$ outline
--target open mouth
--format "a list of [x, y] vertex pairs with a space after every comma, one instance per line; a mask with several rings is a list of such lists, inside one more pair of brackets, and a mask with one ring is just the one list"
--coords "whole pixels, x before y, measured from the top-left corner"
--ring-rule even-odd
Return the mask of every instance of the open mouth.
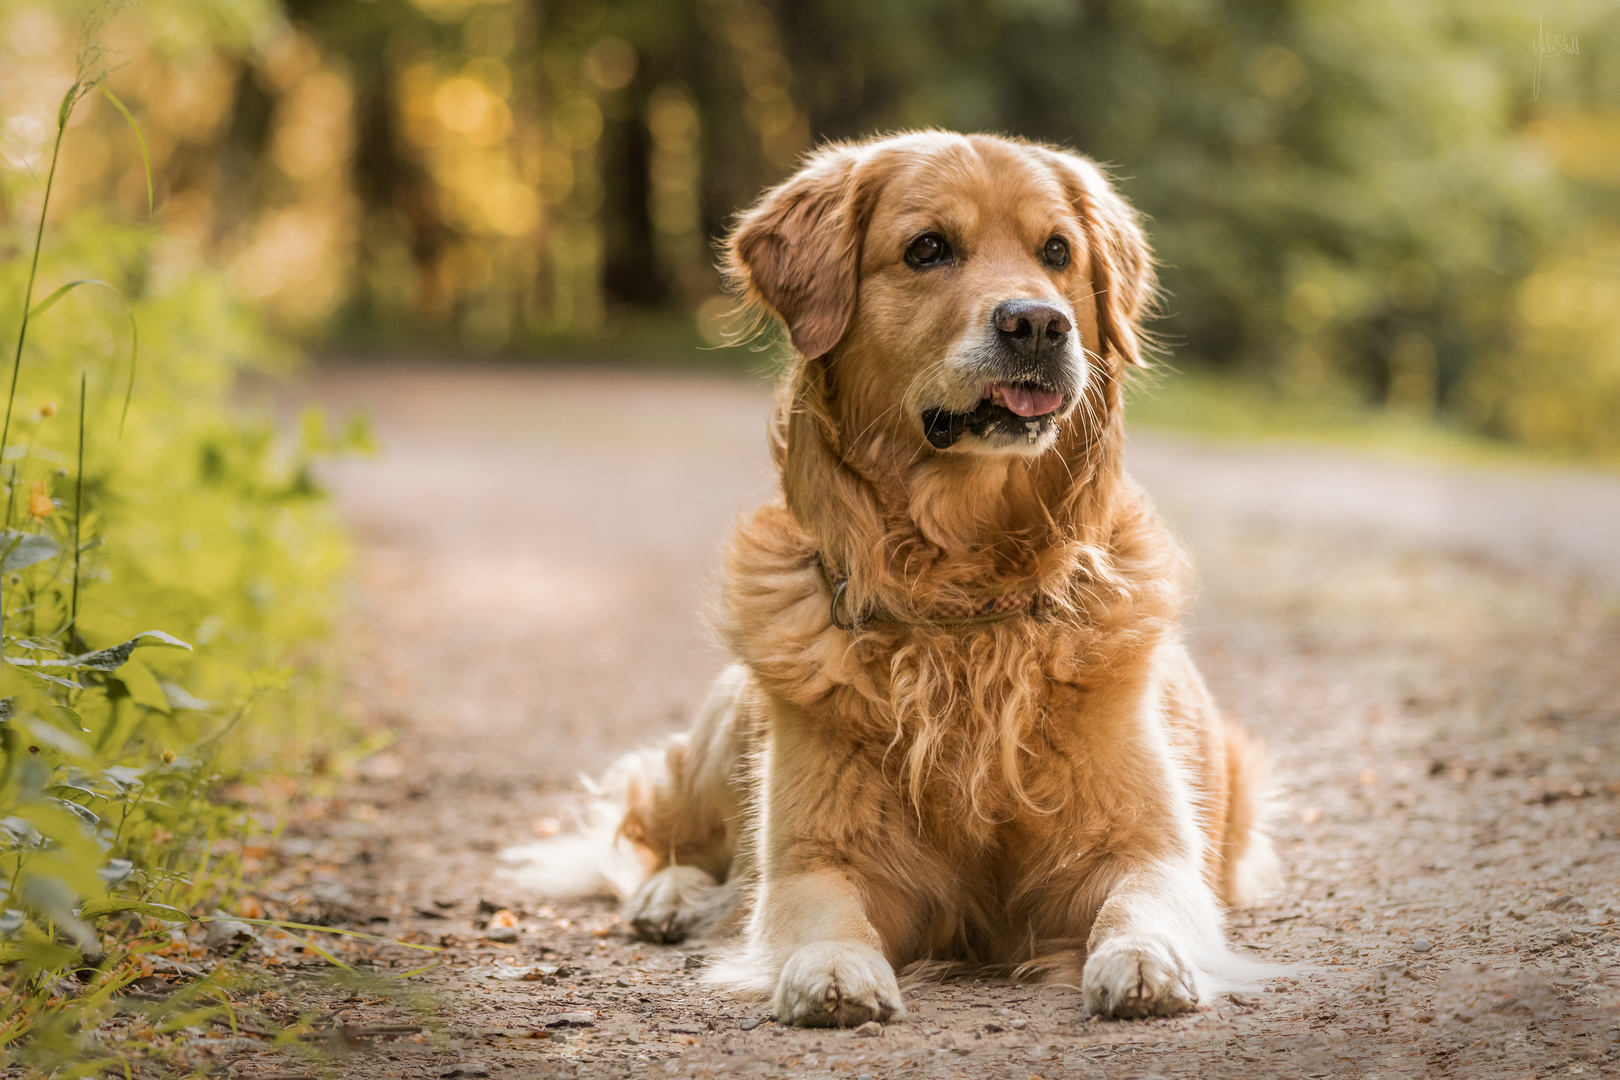
[[1061, 404], [1062, 394], [1058, 391], [1029, 382], [1018, 383], [997, 382], [989, 384], [984, 390], [982, 397], [993, 405], [1003, 407], [1019, 417], [1028, 418], [1040, 417], [1056, 411]]
[[1033, 445], [1063, 402], [1062, 392], [1031, 382], [992, 382], [985, 387], [977, 408], [967, 412], [952, 412], [942, 408], [929, 408], [921, 414], [927, 440], [937, 449], [946, 449], [953, 445], [964, 435], [969, 433], [994, 441], [1010, 443], [1022, 439]]

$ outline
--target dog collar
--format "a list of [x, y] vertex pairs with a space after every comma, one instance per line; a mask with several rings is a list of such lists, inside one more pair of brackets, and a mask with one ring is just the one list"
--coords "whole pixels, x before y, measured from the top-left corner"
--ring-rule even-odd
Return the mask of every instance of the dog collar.
[[857, 611], [850, 608], [847, 596], [849, 580], [839, 573], [818, 553], [815, 557], [815, 564], [830, 593], [829, 611], [834, 625], [845, 631], [860, 631], [875, 623], [939, 627], [970, 626], [997, 622], [1020, 615], [1038, 616], [1045, 610], [1039, 587], [1030, 586], [983, 597], [942, 602], [926, 613], [880, 609], [873, 611]]

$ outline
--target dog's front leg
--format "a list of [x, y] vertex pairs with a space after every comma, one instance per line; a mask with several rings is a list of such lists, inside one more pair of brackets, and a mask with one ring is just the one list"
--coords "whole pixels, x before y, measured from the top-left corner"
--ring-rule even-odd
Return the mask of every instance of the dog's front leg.
[[768, 884], [763, 891], [755, 925], [756, 943], [782, 962], [773, 998], [773, 1014], [781, 1023], [812, 1027], [851, 1027], [873, 1020], [883, 1022], [905, 1014], [893, 969], [883, 953], [878, 934], [866, 916], [854, 885], [842, 874], [833, 870], [797, 874]]
[[1082, 977], [1082, 994], [1088, 1010], [1104, 1017], [1125, 1018], [1172, 1015], [1195, 1008], [1208, 993], [1209, 963], [1226, 956], [1218, 903], [1196, 867], [1160, 863], [1124, 873], [1101, 906], [1092, 925]]
[[[902, 891], [888, 881], [886, 870], [902, 861], [884, 845], [890, 842], [882, 825], [894, 817], [893, 794], [859, 745], [847, 738], [833, 719], [814, 716], [788, 703], [773, 702], [761, 769], [754, 844], [760, 873], [744, 948], [721, 981], [771, 994], [774, 1016], [782, 1023], [812, 1027], [857, 1026], [870, 1020], [885, 1021], [905, 1014], [900, 993], [877, 923], [887, 926], [903, 918]], [[884, 896], [882, 918], [874, 919], [867, 905]]]

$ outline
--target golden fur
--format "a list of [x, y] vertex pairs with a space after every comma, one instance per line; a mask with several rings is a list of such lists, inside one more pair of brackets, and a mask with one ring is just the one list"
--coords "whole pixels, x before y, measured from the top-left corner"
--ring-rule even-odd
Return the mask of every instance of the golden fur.
[[[1257, 756], [1240, 729], [1222, 720], [1177, 635], [1187, 579], [1183, 557], [1122, 465], [1121, 381], [1140, 358], [1141, 321], [1154, 293], [1153, 263], [1137, 218], [1091, 162], [1070, 153], [1004, 138], [927, 132], [825, 148], [739, 220], [725, 253], [738, 293], [782, 321], [799, 355], [782, 382], [770, 434], [782, 495], [739, 523], [727, 550], [719, 628], [736, 658], [690, 735], [618, 766], [619, 833], [642, 854], [646, 875], [629, 897], [626, 914], [641, 935], [667, 941], [741, 924], [741, 936], [712, 977], [739, 992], [769, 996], [784, 1023], [852, 1024], [904, 1014], [893, 972], [921, 960], [1026, 967], [1079, 981], [1087, 1007], [1110, 1016], [1164, 1014], [1192, 1007], [1240, 968], [1221, 940], [1222, 906], [1250, 902], [1271, 854], [1257, 821]], [[931, 446], [917, 417], [929, 405], [980, 400], [964, 369], [999, 301], [1032, 296], [1071, 314], [1082, 389], [1027, 446]], [[963, 626], [929, 619], [943, 604], [1037, 586], [1041, 610]], [[925, 228], [948, 235], [958, 258], [945, 272], [920, 272], [904, 260], [908, 242]], [[843, 606], [863, 621], [843, 630], [831, 613], [828, 573], [847, 578]], [[1059, 269], [1038, 256], [1051, 235], [1067, 241], [1073, 260]]]

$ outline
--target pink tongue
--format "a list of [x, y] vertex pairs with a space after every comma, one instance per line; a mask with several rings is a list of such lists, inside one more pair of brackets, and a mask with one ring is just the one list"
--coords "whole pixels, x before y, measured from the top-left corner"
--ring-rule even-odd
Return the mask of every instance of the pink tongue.
[[999, 402], [1017, 415], [1025, 417], [1043, 415], [1056, 410], [1061, 401], [1061, 394], [1056, 391], [1015, 384], [997, 383], [992, 389]]

